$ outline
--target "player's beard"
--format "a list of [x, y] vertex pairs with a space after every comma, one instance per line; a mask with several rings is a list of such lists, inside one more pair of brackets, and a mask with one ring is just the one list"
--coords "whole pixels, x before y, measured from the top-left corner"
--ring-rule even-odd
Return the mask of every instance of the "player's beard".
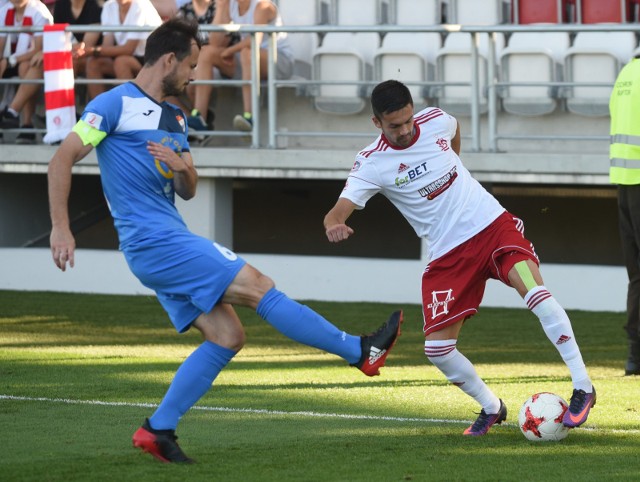
[[176, 69], [163, 78], [162, 83], [162, 89], [165, 97], [175, 96], [179, 96], [184, 93], [187, 84], [183, 83], [179, 83], [178, 77], [176, 74]]

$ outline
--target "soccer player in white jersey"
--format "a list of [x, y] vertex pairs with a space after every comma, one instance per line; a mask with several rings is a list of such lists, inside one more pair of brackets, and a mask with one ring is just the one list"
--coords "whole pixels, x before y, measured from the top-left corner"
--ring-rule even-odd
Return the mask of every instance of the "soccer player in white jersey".
[[164, 462], [191, 463], [176, 442], [175, 429], [180, 419], [211, 387], [217, 376], [244, 345], [244, 329], [232, 305], [248, 306], [280, 332], [296, 341], [340, 356], [369, 376], [377, 375], [400, 332], [402, 312], [397, 310], [376, 333], [360, 337], [345, 333], [315, 312], [291, 299], [275, 288], [274, 282], [229, 249], [190, 232], [175, 206], [175, 194], [187, 200], [195, 195], [198, 177], [189, 148], [186, 115], [179, 109], [165, 101], [166, 97], [180, 95], [192, 79], [200, 48], [197, 24], [176, 18], [167, 21], [151, 33], [147, 40], [143, 67], [134, 80], [116, 87], [98, 96], [88, 104], [81, 118], [56, 152], [49, 165], [49, 196], [52, 225], [50, 243], [54, 264], [63, 271], [74, 265], [75, 241], [69, 224], [68, 205], [72, 167], [95, 147], [105, 196], [117, 230], [121, 249], [131, 270], [142, 283], [154, 291], [177, 331], [181, 334], [193, 327], [202, 333], [204, 341], [180, 366], [161, 404], [134, 434], [133, 444]]
[[486, 434], [490, 427], [507, 419], [507, 407], [479, 377], [470, 361], [456, 349], [457, 340], [464, 321], [476, 313], [484, 292], [486, 280], [493, 277], [514, 288], [524, 299], [527, 306], [539, 319], [548, 338], [556, 347], [570, 372], [574, 390], [563, 423], [570, 428], [584, 423], [596, 399], [596, 393], [586, 369], [567, 314], [544, 285], [539, 269], [539, 261], [531, 243], [523, 236], [523, 222], [507, 211], [473, 178], [460, 160], [460, 130], [456, 119], [437, 108], [427, 108], [415, 114], [410, 92], [402, 82], [388, 80], [376, 86], [371, 97], [374, 125], [383, 132], [378, 138], [358, 154], [343, 191], [337, 202], [323, 220], [329, 242], [341, 242], [352, 236], [355, 231], [345, 223], [355, 209], [363, 209], [370, 198], [379, 192], [389, 199], [428, 245], [428, 264], [422, 276], [422, 297], [426, 356], [448, 379], [480, 404], [481, 411], [476, 421], [464, 431], [465, 435], [477, 436]]

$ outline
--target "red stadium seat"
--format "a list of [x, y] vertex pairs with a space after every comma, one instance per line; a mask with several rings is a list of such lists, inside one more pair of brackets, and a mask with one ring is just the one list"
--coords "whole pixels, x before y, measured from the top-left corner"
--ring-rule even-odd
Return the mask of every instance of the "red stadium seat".
[[581, 0], [582, 23], [586, 24], [599, 23], [613, 23], [626, 22], [630, 20], [630, 15], [632, 11], [631, 4], [631, 0], [626, 0], [623, 2], [619, 0]]
[[567, 0], [512, 0], [512, 12], [515, 15], [517, 5], [518, 17], [514, 23], [522, 24], [545, 23], [562, 23], [567, 21]]

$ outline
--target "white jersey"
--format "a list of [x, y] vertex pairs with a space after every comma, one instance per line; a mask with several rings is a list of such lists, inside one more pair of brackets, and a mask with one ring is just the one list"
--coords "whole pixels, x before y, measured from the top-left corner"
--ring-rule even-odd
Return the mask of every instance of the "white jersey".
[[[21, 16], [17, 14], [14, 6], [11, 2], [0, 3], [0, 26], [13, 27], [41, 26], [53, 24], [53, 17], [47, 7], [39, 0], [29, 0]], [[8, 57], [12, 54], [20, 55], [30, 50], [33, 46], [33, 36], [42, 36], [44, 32], [37, 32], [33, 33], [25, 32], [20, 33], [0, 33], [0, 37], [6, 37], [5, 49], [1, 57]]]
[[480, 232], [505, 211], [498, 201], [481, 186], [470, 174], [451, 147], [451, 140], [456, 134], [457, 120], [438, 108], [427, 108], [415, 115], [415, 135], [411, 145], [405, 148], [392, 146], [383, 134], [364, 150], [358, 153], [344, 189], [340, 196], [349, 200], [361, 210], [370, 198], [379, 193], [387, 197], [407, 220], [418, 235], [427, 241], [427, 257], [430, 261], [440, 257]]

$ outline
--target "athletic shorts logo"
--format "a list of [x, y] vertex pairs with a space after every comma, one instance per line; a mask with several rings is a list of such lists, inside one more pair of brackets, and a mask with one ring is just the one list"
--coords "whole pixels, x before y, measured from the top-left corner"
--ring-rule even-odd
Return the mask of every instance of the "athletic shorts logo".
[[449, 314], [448, 304], [455, 299], [452, 295], [452, 289], [442, 291], [432, 291], [432, 303], [428, 304], [427, 307], [432, 309], [432, 319], [444, 314]]

